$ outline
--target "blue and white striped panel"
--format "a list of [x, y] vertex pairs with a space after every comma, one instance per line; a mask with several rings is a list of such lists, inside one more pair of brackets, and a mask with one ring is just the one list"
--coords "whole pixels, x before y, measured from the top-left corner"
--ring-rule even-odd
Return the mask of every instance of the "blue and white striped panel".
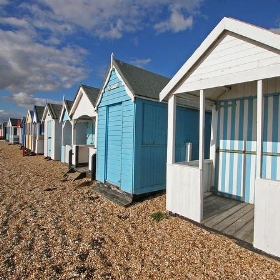
[[280, 102], [280, 97], [279, 94], [265, 96], [264, 103], [264, 121], [263, 144], [263, 150], [264, 154], [263, 156], [262, 177], [265, 178], [275, 180], [280, 180], [280, 156], [275, 154], [280, 152], [280, 133], [279, 129], [280, 119], [280, 112], [279, 108]]
[[[217, 145], [221, 150], [217, 156], [216, 162], [215, 181], [215, 187], [216, 191], [229, 197], [233, 197], [237, 199], [244, 200], [252, 203], [254, 200], [255, 164], [256, 138], [256, 98], [249, 98], [245, 99], [221, 101], [217, 102], [218, 110]], [[245, 154], [241, 152], [246, 149], [249, 153]], [[255, 154], [250, 154], [251, 151]]]

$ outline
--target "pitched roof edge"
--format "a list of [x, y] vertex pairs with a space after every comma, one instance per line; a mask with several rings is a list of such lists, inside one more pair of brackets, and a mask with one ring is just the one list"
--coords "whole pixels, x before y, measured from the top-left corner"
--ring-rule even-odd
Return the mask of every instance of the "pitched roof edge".
[[224, 17], [212, 31], [208, 35], [187, 61], [183, 65], [177, 72], [173, 77], [170, 82], [166, 85], [160, 93], [159, 96], [161, 102], [166, 96], [173, 92], [178, 84], [185, 75], [198, 60], [207, 50], [218, 38], [222, 33], [226, 30], [239, 35], [261, 43], [280, 50], [280, 36], [277, 34], [268, 30], [248, 23], [231, 18]]

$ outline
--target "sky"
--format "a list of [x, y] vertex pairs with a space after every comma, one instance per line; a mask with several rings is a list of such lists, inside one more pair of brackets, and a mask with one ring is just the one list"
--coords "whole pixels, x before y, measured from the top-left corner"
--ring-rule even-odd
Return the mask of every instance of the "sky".
[[223, 17], [231, 17], [280, 33], [280, 0], [26, 0], [0, 0], [0, 123], [11, 117], [20, 118], [27, 115], [27, 110], [32, 109], [34, 105], [43, 105], [47, 102], [61, 103], [64, 97], [69, 100], [73, 100], [81, 83], [98, 88], [102, 87], [110, 62], [112, 52], [115, 58], [131, 64], [170, 78], [175, 74]]

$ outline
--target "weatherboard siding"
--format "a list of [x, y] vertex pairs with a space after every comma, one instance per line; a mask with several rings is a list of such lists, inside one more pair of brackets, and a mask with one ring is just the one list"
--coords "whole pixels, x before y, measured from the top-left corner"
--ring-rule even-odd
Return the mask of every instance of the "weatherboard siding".
[[166, 161], [167, 127], [167, 106], [164, 104], [148, 100], [136, 99], [136, 109], [135, 142], [134, 178], [135, 182], [134, 187], [134, 194], [140, 194], [159, 190], [165, 188]]
[[[108, 80], [108, 83], [104, 89], [98, 109], [97, 157], [97, 180], [101, 182], [108, 182], [120, 187], [125, 192], [137, 195], [165, 189], [166, 175], [167, 135], [167, 104], [145, 99], [135, 98], [134, 103], [131, 99], [122, 83], [114, 71], [112, 71]], [[178, 117], [177, 123], [178, 127], [176, 147], [176, 161], [185, 161], [186, 145], [187, 141], [193, 143], [193, 158], [198, 158], [198, 111], [190, 109], [178, 107], [177, 113]], [[207, 129], [207, 142], [209, 147], [210, 139], [210, 114], [208, 114], [206, 125]], [[209, 149], [205, 151], [209, 155]]]
[[[167, 105], [162, 103], [146, 100], [136, 99], [136, 114], [135, 137], [135, 169], [134, 174], [135, 178], [134, 193], [139, 194], [165, 189], [166, 183], [166, 168], [167, 146]], [[190, 142], [193, 146], [193, 159], [198, 159], [198, 120], [199, 116], [198, 111], [192, 109], [181, 107], [177, 107], [176, 114], [176, 145], [175, 150], [177, 162], [185, 161], [186, 155], [186, 143]], [[206, 116], [207, 121], [205, 126], [207, 133], [205, 133], [207, 146], [209, 146], [210, 140], [210, 130], [211, 114], [207, 113]], [[209, 156], [209, 148], [205, 150], [207, 159]]]
[[202, 62], [188, 78], [188, 83], [196, 82], [202, 79], [214, 79], [217, 77], [228, 75], [232, 75], [237, 73], [249, 71], [253, 69], [265, 67], [272, 64], [275, 60], [279, 61], [279, 55], [253, 43], [249, 40], [241, 39], [237, 36], [227, 33], [215, 44], [214, 44], [206, 58]]

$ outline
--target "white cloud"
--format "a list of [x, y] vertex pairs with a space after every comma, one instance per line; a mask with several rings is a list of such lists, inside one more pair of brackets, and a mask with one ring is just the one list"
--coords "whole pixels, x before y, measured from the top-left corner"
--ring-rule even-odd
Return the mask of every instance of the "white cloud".
[[130, 63], [136, 66], [141, 67], [142, 67], [149, 63], [151, 60], [150, 58], [146, 59], [134, 59], [130, 61]]
[[51, 46], [38, 43], [22, 30], [12, 31], [6, 31], [0, 30], [1, 51], [0, 54], [0, 71], [1, 75], [0, 84], [0, 88], [8, 90], [11, 92], [17, 92], [22, 91], [32, 93], [40, 91], [52, 91], [64, 88], [69, 88], [75, 83], [80, 81], [87, 76], [82, 64], [83, 60], [87, 52], [83, 49], [75, 46], [58, 48]]
[[[171, 31], [175, 33], [191, 28], [193, 25], [193, 15], [188, 12], [196, 8], [195, 3], [188, 3], [191, 5], [185, 5], [178, 3], [169, 6], [170, 13], [170, 17], [166, 20], [155, 24], [154, 28], [158, 33], [162, 33], [167, 31]], [[201, 1], [196, 1], [196, 2], [199, 7], [200, 2]]]
[[9, 120], [9, 118], [16, 118], [21, 119], [23, 116], [18, 112], [14, 112], [12, 113], [4, 110], [0, 110], [0, 124]]
[[[68, 88], [86, 78], [91, 69], [85, 69], [84, 63], [88, 53], [84, 48], [73, 45], [67, 45], [65, 38], [76, 40], [73, 36], [77, 34], [76, 32], [82, 30], [86, 36], [93, 36], [103, 39], [119, 39], [126, 33], [131, 33], [146, 28], [154, 28], [158, 33], [170, 31], [177, 32], [191, 28], [194, 16], [200, 7], [203, 0], [144, 0], [140, 1], [132, 0], [39, 0], [23, 1], [15, 10], [13, 6], [13, 14], [8, 13], [13, 4], [12, 1], [0, 0], [0, 40], [1, 44], [0, 61], [0, 90], [7, 90], [12, 94], [14, 102], [24, 107], [28, 106], [28, 102], [23, 102], [23, 97], [29, 96], [32, 102], [37, 101], [34, 96], [38, 92], [57, 91], [61, 89]], [[149, 59], [134, 61], [135, 65], [142, 66], [149, 62]], [[138, 45], [138, 39], [134, 36], [134, 44]]]
[[[193, 23], [191, 15], [196, 14], [201, 5], [204, 0], [144, 0], [140, 1], [132, 0], [62, 0], [40, 0], [41, 4], [49, 8], [52, 12], [51, 18], [55, 22], [62, 21], [65, 25], [66, 30], [70, 32], [74, 32], [76, 27], [82, 28], [87, 31], [100, 38], [107, 38], [116, 39], [121, 38], [124, 33], [131, 32], [142, 29], [150, 25], [154, 25], [156, 30], [160, 32], [170, 31], [177, 32], [184, 30], [191, 27]], [[169, 17], [165, 20], [159, 21], [161, 14], [167, 8], [169, 12]], [[34, 11], [34, 6], [31, 6]]]
[[20, 93], [13, 94], [11, 99], [19, 106], [26, 109], [32, 109], [34, 105], [45, 106], [46, 102], [57, 104], [61, 104], [61, 101], [54, 100], [50, 99], [37, 98], [32, 95], [33, 94], [29, 94], [22, 92], [18, 92]]

